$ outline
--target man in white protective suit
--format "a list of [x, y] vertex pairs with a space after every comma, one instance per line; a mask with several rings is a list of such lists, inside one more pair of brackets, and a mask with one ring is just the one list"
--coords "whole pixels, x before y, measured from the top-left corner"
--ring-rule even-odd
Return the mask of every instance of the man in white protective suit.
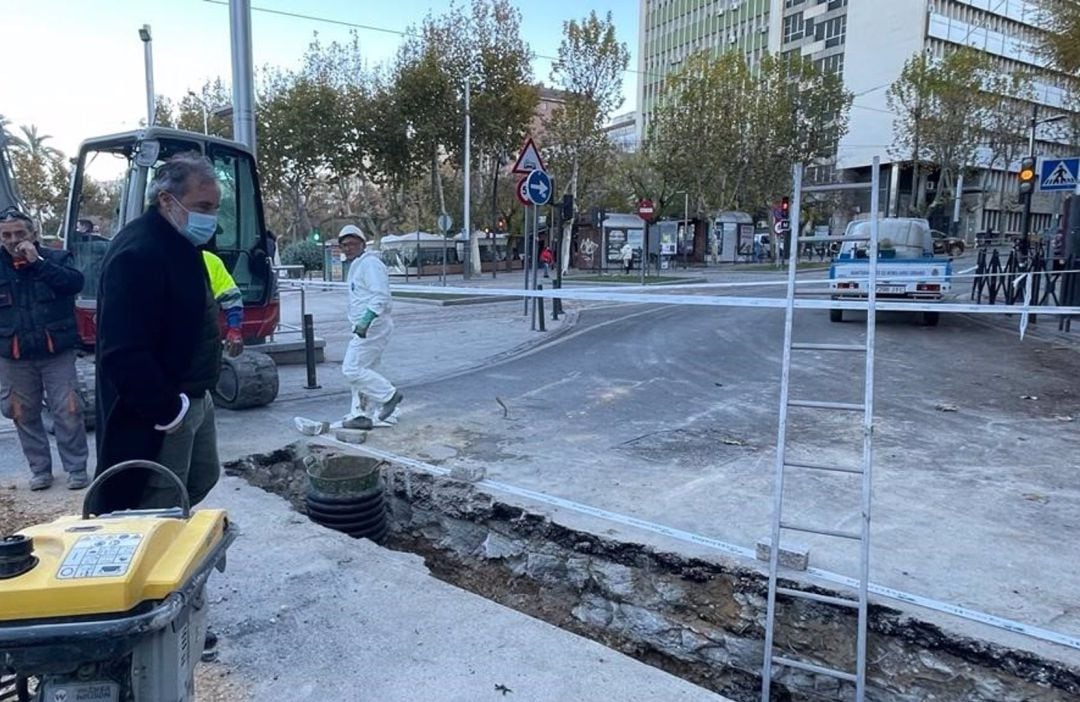
[[349, 293], [347, 314], [352, 334], [342, 365], [342, 371], [351, 386], [352, 400], [349, 416], [342, 423], [343, 427], [370, 428], [370, 419], [366, 414], [367, 399], [381, 404], [376, 416], [378, 421], [386, 422], [393, 414], [404, 396], [384, 376], [374, 370], [387, 346], [393, 327], [388, 272], [377, 251], [365, 251], [368, 237], [359, 227], [349, 224], [340, 229], [338, 241], [346, 260], [350, 262], [347, 278]]

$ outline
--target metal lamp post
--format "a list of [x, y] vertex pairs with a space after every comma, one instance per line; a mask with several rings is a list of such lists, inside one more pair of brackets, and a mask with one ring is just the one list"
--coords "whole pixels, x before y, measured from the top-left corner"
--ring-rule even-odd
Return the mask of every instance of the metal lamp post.
[[491, 228], [492, 236], [491, 241], [492, 263], [492, 275], [493, 279], [497, 277], [497, 253], [496, 238], [498, 227], [497, 189], [499, 173], [506, 164], [508, 159], [505, 151], [500, 151], [499, 155], [495, 157], [496, 163], [494, 167], [491, 211]]
[[149, 24], [145, 24], [138, 30], [140, 38], [144, 45], [145, 80], [146, 86], [148, 127], [152, 127], [155, 123], [156, 115], [156, 110], [153, 75], [152, 46], [152, 41], [151, 28]]

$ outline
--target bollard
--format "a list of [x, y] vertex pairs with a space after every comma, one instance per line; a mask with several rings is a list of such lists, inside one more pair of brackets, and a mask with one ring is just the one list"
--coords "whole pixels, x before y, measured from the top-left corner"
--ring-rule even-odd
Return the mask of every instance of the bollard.
[[[544, 301], [544, 297], [539, 297], [535, 299], [535, 301], [538, 307], [538, 312], [537, 316], [539, 323], [539, 331], [543, 332], [546, 331], [545, 324]], [[543, 290], [543, 286], [539, 285], [536, 289]]]
[[[554, 298], [552, 302], [552, 321], [558, 321], [561, 310], [561, 298]], [[554, 281], [554, 288], [561, 289], [561, 285], [559, 280]]]
[[317, 383], [316, 366], [316, 360], [314, 332], [313, 315], [306, 313], [303, 317], [303, 331], [305, 347], [305, 356], [307, 375], [307, 380], [306, 389], [319, 389], [321, 386]]

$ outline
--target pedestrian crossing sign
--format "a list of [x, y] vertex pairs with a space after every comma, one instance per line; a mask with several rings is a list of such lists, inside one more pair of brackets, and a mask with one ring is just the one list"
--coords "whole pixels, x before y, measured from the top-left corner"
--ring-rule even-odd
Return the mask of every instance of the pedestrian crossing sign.
[[1039, 191], [1072, 191], [1077, 187], [1080, 170], [1080, 157], [1063, 159], [1043, 159], [1040, 166]]

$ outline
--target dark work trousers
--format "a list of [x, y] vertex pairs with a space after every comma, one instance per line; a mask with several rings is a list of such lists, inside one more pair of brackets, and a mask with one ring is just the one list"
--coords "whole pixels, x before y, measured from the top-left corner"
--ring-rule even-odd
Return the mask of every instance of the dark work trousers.
[[42, 418], [43, 403], [47, 405], [54, 420], [54, 430], [57, 446], [63, 469], [69, 473], [86, 471], [88, 456], [88, 449], [81, 403], [77, 395], [77, 379], [74, 350], [69, 350], [52, 357], [41, 359], [0, 359], [0, 414], [14, 421], [23, 452], [34, 475], [52, 475], [52, 458], [49, 439]]
[[[216, 442], [216, 432], [213, 399], [207, 391], [204, 396], [190, 398], [191, 405], [186, 416], [176, 429], [164, 437], [164, 442], [156, 460], [175, 474], [187, 489], [191, 504], [195, 505], [202, 501], [218, 481], [220, 474], [220, 465]], [[149, 477], [139, 508], [165, 508], [181, 504], [174, 483], [158, 475]]]

